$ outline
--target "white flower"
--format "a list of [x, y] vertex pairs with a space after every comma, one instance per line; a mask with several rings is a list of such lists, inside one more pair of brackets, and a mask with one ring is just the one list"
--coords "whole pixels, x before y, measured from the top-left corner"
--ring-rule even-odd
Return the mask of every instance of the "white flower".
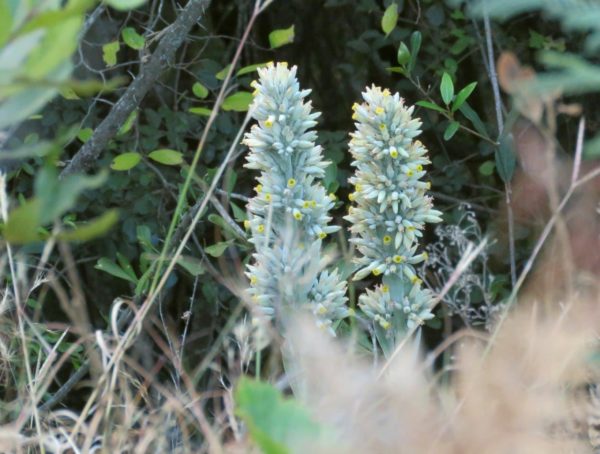
[[[412, 117], [414, 107], [407, 107], [398, 93], [393, 95], [387, 90], [372, 86], [363, 93], [364, 103], [353, 105], [356, 130], [351, 135], [350, 148], [356, 172], [349, 180], [356, 190], [349, 197], [354, 203], [345, 219], [351, 223], [350, 230], [354, 235], [351, 241], [355, 244], [359, 254], [355, 261], [361, 266], [353, 279], [360, 280], [371, 274], [382, 277], [386, 288], [392, 288], [392, 295], [381, 290], [369, 291], [359, 299], [359, 305], [365, 313], [383, 328], [390, 322], [395, 313], [402, 314], [409, 328], [431, 317], [428, 305], [424, 301], [431, 296], [429, 292], [420, 289], [421, 282], [413, 266], [427, 259], [427, 253], [418, 253], [418, 242], [427, 223], [440, 222], [442, 213], [433, 208], [432, 199], [426, 194], [431, 184], [423, 180], [426, 174], [424, 167], [430, 163], [425, 146], [415, 138], [420, 134], [421, 121]], [[406, 312], [406, 301], [416, 308]]]
[[254, 83], [255, 97], [250, 109], [252, 116], [257, 122], [245, 136], [243, 143], [251, 149], [245, 167], [261, 171], [255, 195], [248, 204], [250, 215], [248, 225], [252, 234], [250, 241], [256, 246], [253, 263], [247, 267], [251, 286], [249, 293], [264, 314], [271, 316], [288, 306], [308, 306], [317, 317], [318, 324], [333, 333], [333, 323], [349, 314], [346, 306], [345, 285], [336, 272], [321, 271], [321, 241], [329, 234], [340, 229], [336, 226], [330, 226], [329, 210], [334, 206], [334, 199], [328, 195], [319, 180], [325, 175], [324, 170], [329, 163], [323, 160], [321, 147], [315, 144], [316, 132], [311, 130], [320, 114], [312, 111], [311, 103], [303, 101], [311, 90], [300, 90], [296, 75], [296, 67], [288, 68], [286, 64], [279, 63], [258, 69], [259, 81]]

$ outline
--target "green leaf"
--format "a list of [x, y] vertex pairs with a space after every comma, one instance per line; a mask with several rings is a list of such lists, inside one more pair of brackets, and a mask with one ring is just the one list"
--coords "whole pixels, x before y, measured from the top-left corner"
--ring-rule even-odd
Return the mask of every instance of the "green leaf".
[[6, 241], [15, 244], [23, 244], [38, 241], [41, 239], [39, 231], [42, 207], [42, 201], [38, 198], [30, 199], [20, 206], [12, 210], [9, 214], [8, 219], [4, 227], [3, 234]]
[[442, 113], [446, 113], [446, 109], [443, 108], [431, 102], [422, 100], [424, 101], [420, 101], [416, 102], [416, 105], [432, 110], [437, 111]]
[[472, 109], [468, 103], [469, 102], [464, 102], [459, 109], [465, 116], [465, 117], [469, 119], [477, 131], [484, 137], [489, 138], [485, 125], [477, 113], [477, 112]]
[[236, 76], [239, 76], [247, 74], [255, 71], [259, 68], [265, 67], [265, 66], [269, 63], [265, 62], [264, 63], [260, 63], [247, 66], [244, 67], [239, 70], [236, 74]]
[[218, 215], [213, 213], [208, 216], [208, 220], [230, 234], [234, 236], [243, 240], [246, 238], [240, 238], [240, 236], [227, 222], [224, 218]]
[[124, 255], [119, 252], [116, 253], [118, 263], [121, 268], [133, 279], [138, 280], [130, 261]]
[[411, 41], [410, 39], [411, 47], [411, 57], [408, 66], [409, 71], [413, 70], [416, 64], [416, 60], [420, 50], [422, 41], [422, 34], [418, 31], [416, 31], [411, 34]]
[[502, 139], [496, 153], [495, 159], [497, 172], [501, 179], [506, 183], [511, 181], [516, 165], [516, 159], [514, 151], [513, 134], [509, 134]]
[[127, 27], [123, 29], [121, 34], [124, 42], [131, 48], [136, 50], [140, 50], [144, 48], [145, 42], [144, 37], [137, 33], [135, 29], [131, 27]]
[[0, 0], [0, 49], [8, 39], [11, 34], [13, 23], [13, 18], [11, 9], [9, 4], [9, 0]]
[[146, 0], [104, 0], [107, 4], [117, 10], [122, 11], [126, 11], [134, 9], [140, 6], [146, 2]]
[[239, 207], [233, 202], [230, 202], [230, 206], [231, 206], [234, 218], [237, 222], [242, 222], [248, 219], [246, 212]]
[[225, 79], [229, 70], [231, 66], [231, 64], [229, 64], [225, 67], [215, 75], [216, 79], [221, 80], [221, 81]]
[[192, 107], [194, 108], [189, 108], [188, 111], [189, 112], [196, 115], [205, 116], [210, 116], [212, 111], [212, 109], [210, 109], [202, 107]]
[[269, 41], [271, 49], [279, 48], [280, 47], [293, 42], [295, 35], [295, 28], [293, 24], [290, 28], [273, 30], [269, 35]]
[[474, 90], [476, 88], [477, 82], [472, 82], [459, 91], [454, 100], [451, 111], [455, 112], [461, 107], [471, 94]]
[[141, 155], [136, 152], [128, 152], [120, 155], [114, 158], [110, 166], [112, 170], [121, 171], [126, 171], [131, 169], [138, 165], [141, 160]]
[[490, 160], [488, 160], [479, 166], [479, 173], [485, 176], [491, 176], [494, 172], [495, 166], [495, 162]]
[[112, 208], [100, 216], [84, 224], [78, 225], [75, 229], [67, 231], [60, 232], [57, 236], [58, 239], [64, 241], [87, 241], [103, 235], [115, 225], [119, 217], [118, 210]]
[[130, 114], [117, 133], [117, 136], [121, 136], [129, 132], [133, 126], [134, 123], [137, 117], [137, 110], [133, 110]]
[[401, 42], [399, 48], [398, 47], [397, 58], [398, 63], [402, 66], [406, 65], [410, 60], [411, 57], [410, 52], [408, 48], [404, 43], [405, 42]]
[[228, 241], [216, 243], [205, 248], [205, 252], [213, 257], [217, 258], [221, 256], [225, 251], [227, 248], [233, 244], [234, 240], [228, 240]]
[[270, 384], [242, 377], [238, 383], [235, 393], [236, 413], [246, 422], [251, 437], [265, 454], [279, 454], [295, 452], [308, 452], [302, 449], [304, 443], [310, 441], [311, 446], [316, 440], [323, 439], [324, 432], [321, 426], [315, 422], [307, 410], [298, 402], [292, 399], [284, 399], [280, 392]]
[[398, 5], [395, 3], [391, 3], [385, 11], [381, 21], [381, 28], [387, 37], [396, 26], [398, 19]]
[[93, 134], [93, 130], [90, 128], [83, 128], [77, 133], [77, 137], [81, 142], [85, 143], [91, 138]]
[[129, 274], [113, 261], [105, 257], [101, 257], [98, 261], [95, 266], [96, 269], [103, 271], [118, 278], [134, 283], [137, 283], [137, 279], [133, 279]]
[[193, 84], [192, 88], [193, 94], [197, 97], [201, 99], [203, 99], [207, 97], [209, 93], [208, 89], [202, 84], [199, 82], [197, 82]]
[[161, 164], [168, 165], [179, 165], [183, 163], [183, 157], [182, 153], [175, 150], [169, 149], [159, 149], [154, 151], [149, 154], [149, 158]]
[[455, 134], [459, 128], [460, 124], [456, 121], [451, 121], [444, 131], [444, 133], [443, 137], [445, 141], [447, 141], [451, 139]]
[[251, 93], [243, 91], [240, 91], [229, 96], [224, 100], [222, 106], [223, 110], [228, 111], [232, 111], [243, 112], [247, 111], [253, 99], [253, 97]]
[[180, 256], [178, 260], [177, 259], [177, 264], [183, 268], [190, 274], [194, 277], [205, 273], [205, 269], [200, 260], [190, 256]]
[[120, 46], [119, 41], [113, 41], [102, 46], [103, 54], [103, 60], [108, 67], [114, 66], [117, 62], [117, 53], [119, 52]]
[[442, 98], [443, 102], [447, 105], [449, 105], [453, 98], [454, 94], [454, 88], [452, 80], [448, 73], [444, 72], [442, 76], [440, 87], [440, 91]]

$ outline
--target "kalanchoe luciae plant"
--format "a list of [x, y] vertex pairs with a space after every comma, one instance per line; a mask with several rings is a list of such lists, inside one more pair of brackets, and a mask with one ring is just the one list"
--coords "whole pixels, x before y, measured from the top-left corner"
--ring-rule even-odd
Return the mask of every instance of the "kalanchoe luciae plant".
[[432, 318], [431, 307], [432, 296], [429, 290], [423, 288], [414, 266], [427, 259], [426, 252], [418, 253], [418, 242], [426, 223], [441, 222], [441, 212], [432, 209], [432, 200], [426, 193], [431, 184], [422, 180], [426, 173], [424, 167], [429, 162], [426, 149], [420, 141], [413, 139], [420, 134], [421, 121], [412, 117], [414, 107], [407, 107], [397, 93], [393, 95], [387, 90], [372, 86], [363, 93], [364, 102], [353, 106], [356, 131], [351, 133], [350, 150], [356, 170], [350, 181], [356, 190], [349, 197], [354, 203], [345, 219], [351, 223], [352, 240], [360, 254], [355, 260], [360, 267], [353, 278], [359, 280], [370, 274], [382, 277], [383, 283], [359, 297], [359, 307], [374, 323], [375, 333], [385, 353], [410, 329]]
[[255, 90], [250, 112], [257, 122], [245, 136], [244, 142], [250, 149], [245, 166], [260, 171], [255, 195], [248, 204], [249, 218], [247, 226], [251, 231], [251, 242], [255, 245], [256, 251], [246, 273], [250, 280], [249, 294], [261, 313], [271, 317], [290, 307], [308, 307], [317, 318], [318, 325], [334, 334], [334, 323], [349, 315], [345, 298], [346, 283], [340, 280], [337, 271], [322, 271], [324, 264], [321, 254], [321, 242], [329, 234], [337, 231], [340, 227], [327, 225], [332, 220], [328, 213], [334, 204], [335, 196], [329, 196], [320, 182], [328, 163], [323, 160], [321, 147], [315, 144], [316, 132], [312, 130], [320, 113], [312, 111], [311, 103], [303, 101], [311, 90], [300, 90], [296, 75], [296, 67], [289, 68], [284, 62], [258, 69], [259, 81], [253, 83]]

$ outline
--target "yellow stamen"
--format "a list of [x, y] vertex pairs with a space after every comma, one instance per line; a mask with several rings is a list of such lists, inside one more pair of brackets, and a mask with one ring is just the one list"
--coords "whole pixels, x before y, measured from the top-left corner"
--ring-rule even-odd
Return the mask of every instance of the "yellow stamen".
[[249, 220], [244, 220], [243, 224], [245, 229], [248, 230], [250, 228], [251, 224]]
[[403, 257], [399, 255], [394, 255], [392, 261], [393, 259], [394, 263], [399, 264], [403, 262], [404, 260], [404, 258]]
[[259, 184], [253, 189], [255, 189], [257, 193], [261, 193], [263, 189], [263, 186], [260, 184]]
[[320, 239], [322, 239], [326, 238], [327, 234], [324, 232], [320, 232], [322, 233], [318, 233], [320, 234], [318, 235]]
[[385, 285], [383, 285], [382, 288], [382, 292], [384, 293], [388, 293], [389, 291], [389, 286]]
[[383, 243], [387, 245], [388, 244], [392, 241], [392, 240], [391, 236], [387, 235], [386, 234], [383, 238]]
[[272, 198], [271, 194], [265, 194], [264, 198], [266, 202], [271, 202]]
[[297, 212], [294, 214], [294, 218], [297, 220], [301, 220], [303, 217], [302, 213], [298, 212]]
[[372, 272], [373, 275], [375, 276], [379, 276], [381, 273], [382, 272], [377, 269], [374, 269]]
[[258, 233], [263, 233], [265, 229], [265, 226], [262, 224], [260, 224], [257, 228]]
[[290, 178], [287, 183], [288, 188], [294, 188], [296, 184], [296, 180], [294, 178]]

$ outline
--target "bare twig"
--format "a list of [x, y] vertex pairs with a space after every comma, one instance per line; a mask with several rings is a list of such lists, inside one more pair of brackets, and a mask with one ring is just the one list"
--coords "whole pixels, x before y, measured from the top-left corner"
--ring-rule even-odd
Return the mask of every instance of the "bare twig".
[[177, 51], [194, 25], [203, 17], [210, 0], [189, 0], [188, 4], [181, 11], [174, 22], [165, 30], [157, 47], [146, 65], [142, 66], [139, 74], [126, 90], [107, 116], [95, 130], [92, 136], [73, 157], [61, 174], [61, 178], [76, 172], [82, 172], [93, 166], [100, 154], [106, 149], [109, 142], [116, 134], [128, 117], [137, 107], [161, 74], [169, 65]]

